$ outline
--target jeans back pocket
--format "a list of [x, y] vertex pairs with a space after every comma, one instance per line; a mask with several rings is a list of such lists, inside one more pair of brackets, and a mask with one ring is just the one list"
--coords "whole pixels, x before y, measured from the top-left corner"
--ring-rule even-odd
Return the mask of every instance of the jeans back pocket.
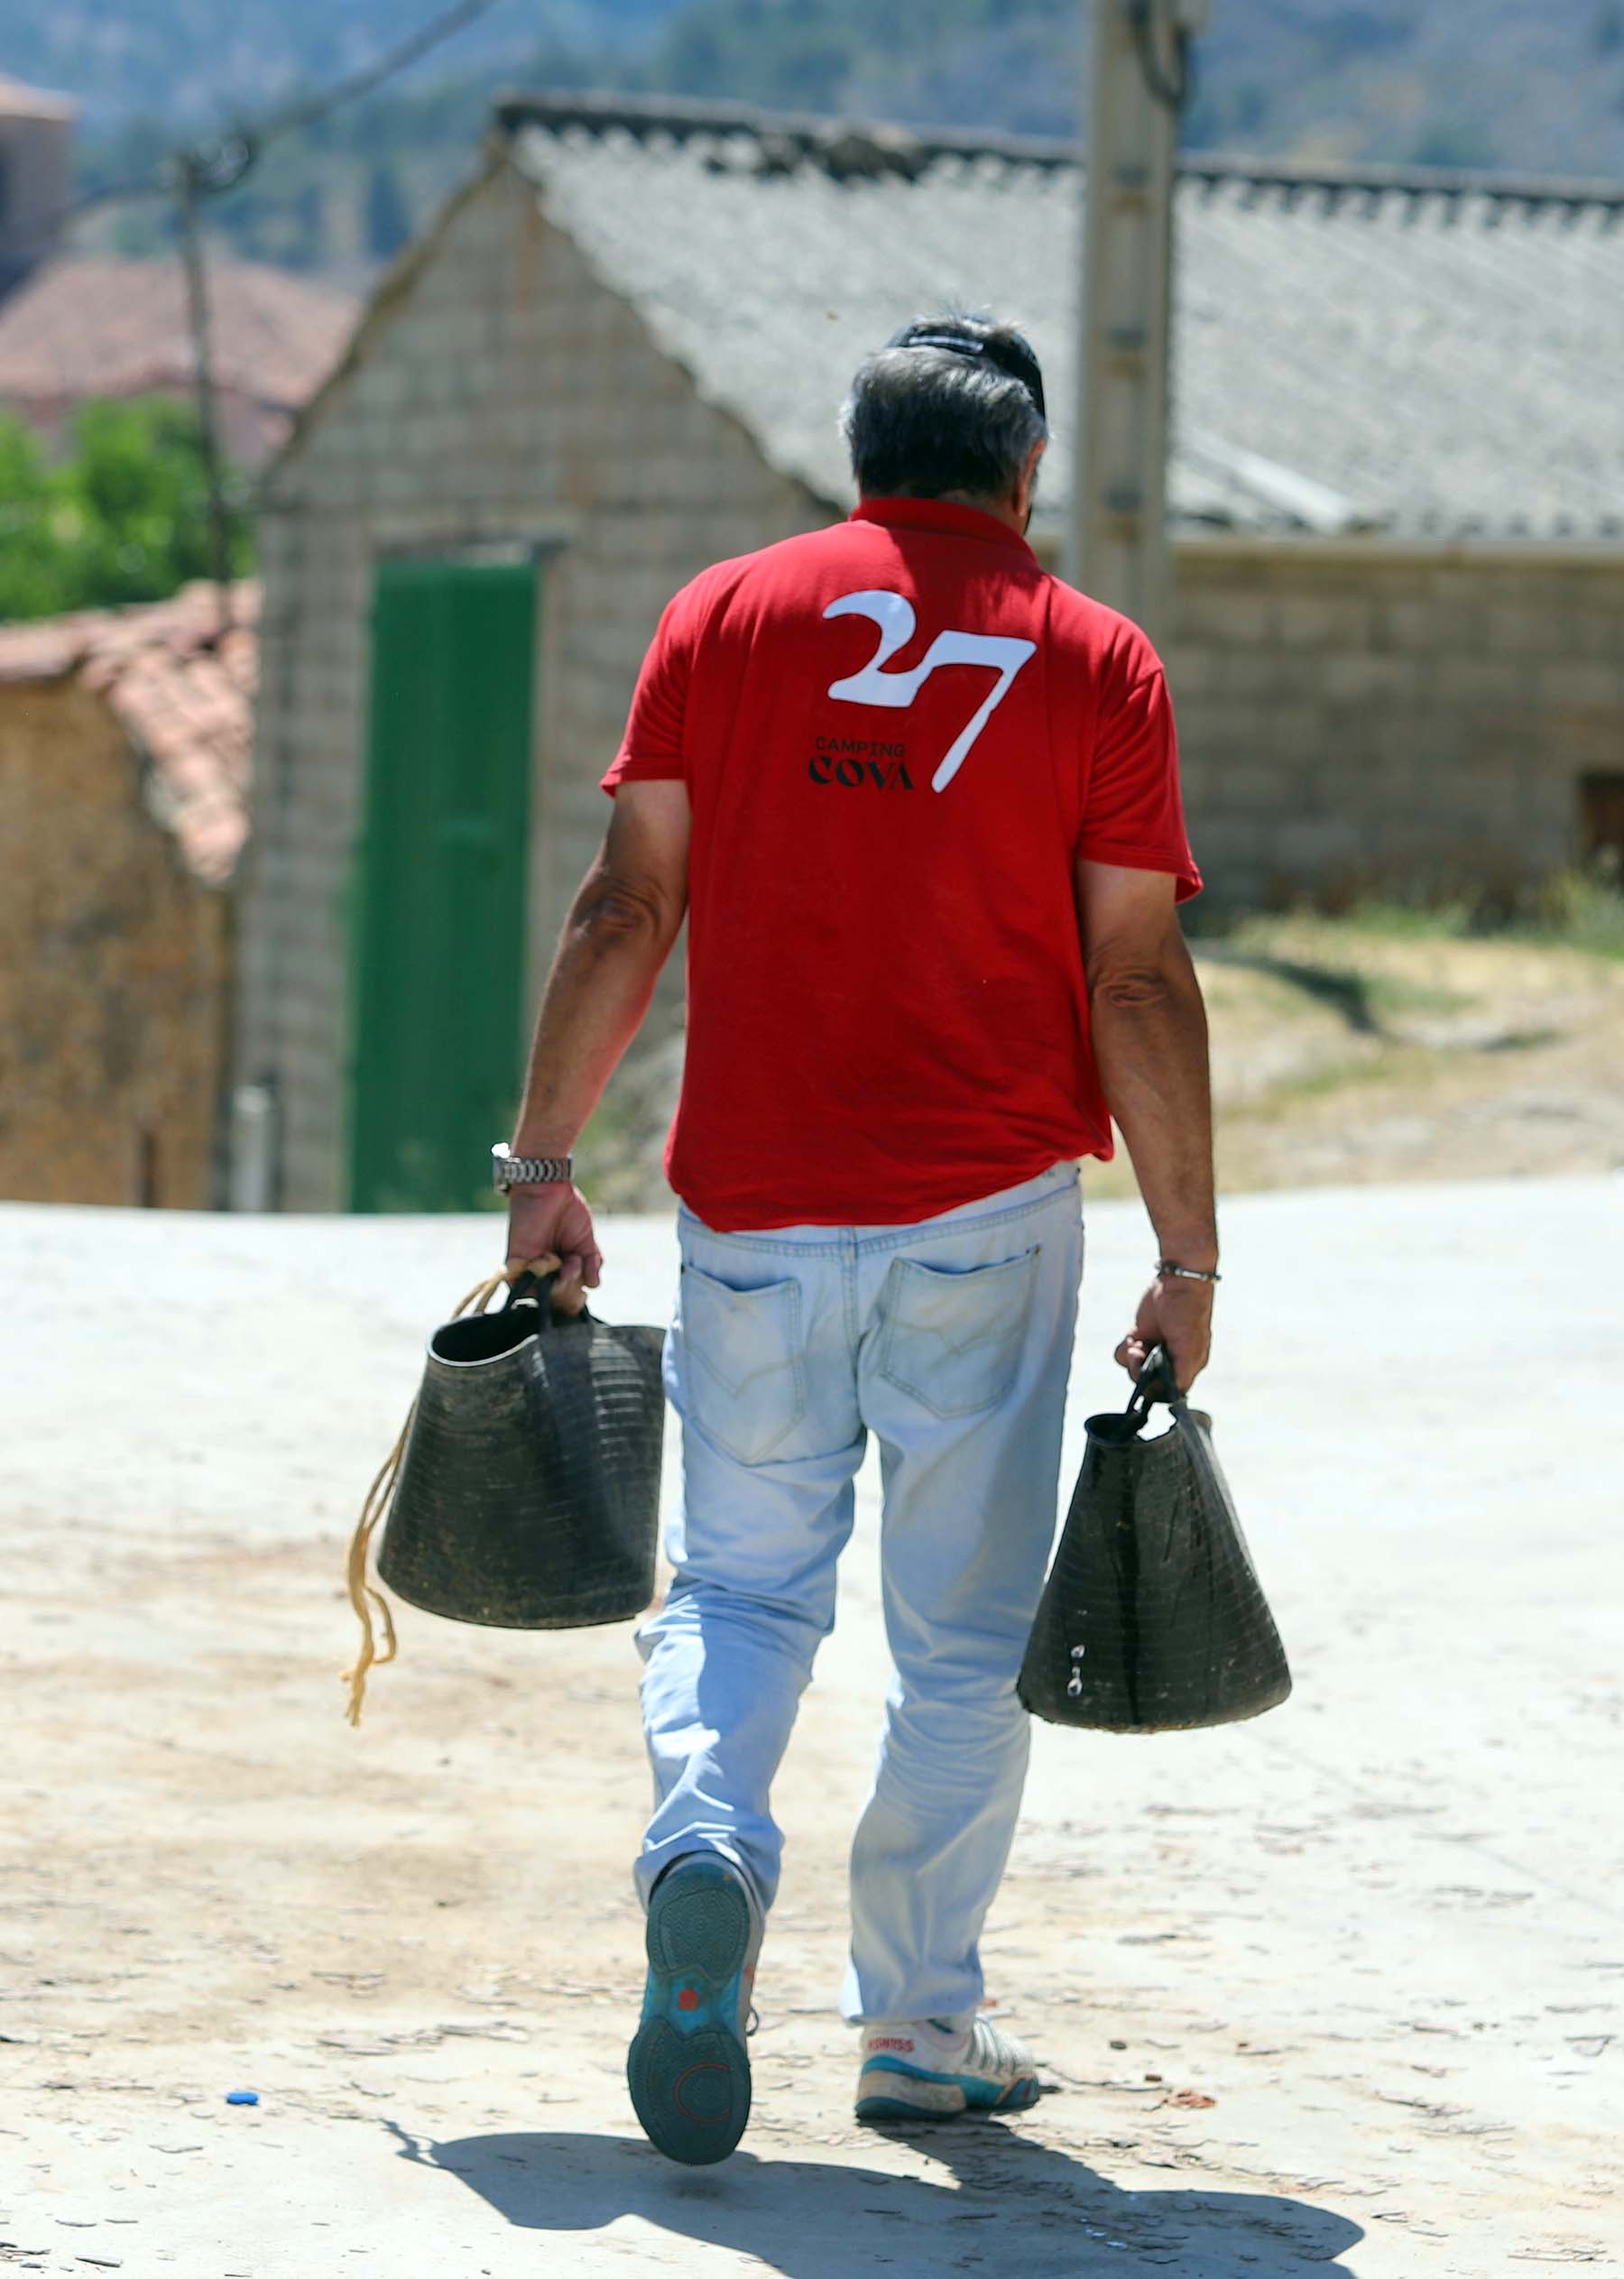
[[800, 1288], [793, 1278], [740, 1290], [685, 1261], [681, 1269], [679, 1296], [683, 1390], [693, 1418], [706, 1435], [743, 1463], [759, 1463], [771, 1455], [806, 1414]]
[[959, 1270], [939, 1269], [906, 1257], [892, 1261], [881, 1302], [883, 1324], [877, 1364], [881, 1376], [941, 1417], [966, 1416], [997, 1406], [1010, 1392], [1019, 1370], [1030, 1313], [1039, 1250], [1037, 1247], [1006, 1261]]

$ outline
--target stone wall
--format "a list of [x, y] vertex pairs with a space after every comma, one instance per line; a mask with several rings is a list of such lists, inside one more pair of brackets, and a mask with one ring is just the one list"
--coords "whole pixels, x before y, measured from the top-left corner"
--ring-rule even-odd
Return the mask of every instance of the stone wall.
[[1167, 660], [1179, 724], [1192, 835], [1215, 898], [1238, 904], [1280, 903], [1306, 892], [1334, 905], [1368, 890], [1503, 896], [1582, 854], [1579, 781], [1586, 773], [1624, 770], [1624, 558], [1477, 552], [1402, 554], [1379, 545], [1202, 541], [1177, 549], [1177, 607]]
[[11, 1200], [207, 1208], [213, 1199], [212, 1158], [226, 1036], [229, 937], [226, 898], [198, 884], [182, 866], [172, 841], [144, 807], [139, 761], [101, 700], [72, 679], [0, 685], [0, 845], [27, 853], [10, 864], [0, 904], [0, 1196]]
[[[340, 1208], [346, 1198], [346, 937], [343, 906], [364, 800], [370, 601], [374, 565], [383, 551], [520, 544], [542, 548], [528, 1001], [533, 1005], [565, 909], [609, 818], [595, 782], [616, 748], [636, 672], [662, 607], [675, 589], [708, 563], [829, 519], [803, 489], [769, 470], [738, 422], [700, 401], [684, 373], [656, 349], [641, 318], [601, 284], [574, 244], [542, 219], [533, 189], [503, 168], [466, 197], [435, 236], [396, 269], [339, 374], [273, 475], [263, 526], [264, 596], [254, 844], [244, 887], [237, 1075], [273, 1082], [281, 1109], [280, 1201], [290, 1209]], [[681, 998], [677, 963], [659, 1001], [668, 1029]], [[515, 1093], [524, 1039], [514, 1038]]]

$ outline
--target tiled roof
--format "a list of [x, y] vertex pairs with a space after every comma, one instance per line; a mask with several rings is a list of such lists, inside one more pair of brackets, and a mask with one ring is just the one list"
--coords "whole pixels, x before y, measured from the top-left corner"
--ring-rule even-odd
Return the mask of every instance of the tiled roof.
[[[1178, 191], [1173, 503], [1180, 524], [1328, 532], [1374, 528], [1420, 540], [1494, 535], [1624, 542], [1624, 186], [1374, 169], [1361, 172], [1194, 158], [1184, 162]], [[706, 397], [742, 417], [771, 462], [835, 503], [851, 495], [835, 412], [858, 359], [909, 316], [948, 303], [992, 307], [1029, 328], [1041, 354], [1057, 431], [1046, 471], [1050, 527], [1068, 488], [1082, 171], [1070, 147], [1050, 143], [867, 128], [692, 104], [512, 97], [497, 113], [515, 161], [611, 286], [629, 298]]]
[[[185, 392], [193, 385], [193, 363], [180, 263], [85, 256], [49, 261], [0, 302], [0, 404], [26, 418], [57, 420], [65, 409], [88, 397]], [[251, 415], [232, 422], [233, 441], [251, 457], [261, 457], [281, 441], [291, 419], [332, 368], [355, 323], [357, 305], [351, 296], [262, 264], [218, 260], [210, 264], [211, 339], [218, 386]]]
[[103, 697], [146, 763], [145, 795], [156, 820], [171, 833], [190, 872], [208, 885], [227, 881], [247, 835], [253, 706], [256, 681], [259, 588], [246, 581], [230, 589], [230, 630], [221, 639], [216, 588], [207, 584], [189, 585], [170, 601], [0, 626], [0, 684], [59, 679], [72, 675]]

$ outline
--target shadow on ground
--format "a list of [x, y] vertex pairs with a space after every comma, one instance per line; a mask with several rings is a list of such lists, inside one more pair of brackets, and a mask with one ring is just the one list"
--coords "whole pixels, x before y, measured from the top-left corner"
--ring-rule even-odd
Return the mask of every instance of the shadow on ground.
[[1379, 1038], [1386, 1033], [1371, 1001], [1370, 984], [1366, 977], [1347, 969], [1308, 963], [1269, 952], [1247, 950], [1225, 943], [1203, 941], [1198, 945], [1201, 954], [1210, 962], [1280, 980], [1339, 1013], [1352, 1032]]
[[629, 2214], [697, 2247], [733, 2249], [786, 2279], [854, 2279], [884, 2266], [917, 2275], [988, 2265], [1007, 2276], [1165, 2269], [1189, 2279], [1275, 2279], [1329, 2265], [1362, 2236], [1360, 2226], [1329, 2210], [1286, 2197], [1184, 2190], [1122, 2191], [1080, 2161], [1037, 2144], [993, 2120], [906, 2133], [906, 2141], [947, 2172], [941, 2182], [873, 2169], [740, 2153], [712, 2169], [676, 2168], [640, 2140], [574, 2133], [498, 2133], [434, 2144], [390, 2123], [405, 2159], [458, 2178], [515, 2228], [562, 2234], [595, 2234]]

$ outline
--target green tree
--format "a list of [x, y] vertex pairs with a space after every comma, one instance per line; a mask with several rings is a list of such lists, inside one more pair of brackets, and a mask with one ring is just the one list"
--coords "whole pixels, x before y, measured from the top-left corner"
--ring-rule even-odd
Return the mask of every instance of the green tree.
[[[195, 415], [189, 407], [164, 398], [88, 402], [75, 414], [69, 451], [57, 465], [47, 464], [32, 434], [14, 420], [0, 419], [0, 618], [40, 617], [67, 610], [166, 598], [188, 581], [211, 574], [207, 487]], [[253, 562], [244, 480], [234, 473], [226, 478], [232, 574], [245, 575]]]
[[58, 528], [59, 504], [55, 483], [33, 433], [14, 419], [0, 416], [0, 620], [37, 617], [57, 613], [69, 605], [61, 541]]
[[1412, 146], [1411, 158], [1415, 164], [1456, 171], [1490, 168], [1494, 162], [1494, 145], [1491, 138], [1479, 121], [1440, 117], [1426, 123]]

